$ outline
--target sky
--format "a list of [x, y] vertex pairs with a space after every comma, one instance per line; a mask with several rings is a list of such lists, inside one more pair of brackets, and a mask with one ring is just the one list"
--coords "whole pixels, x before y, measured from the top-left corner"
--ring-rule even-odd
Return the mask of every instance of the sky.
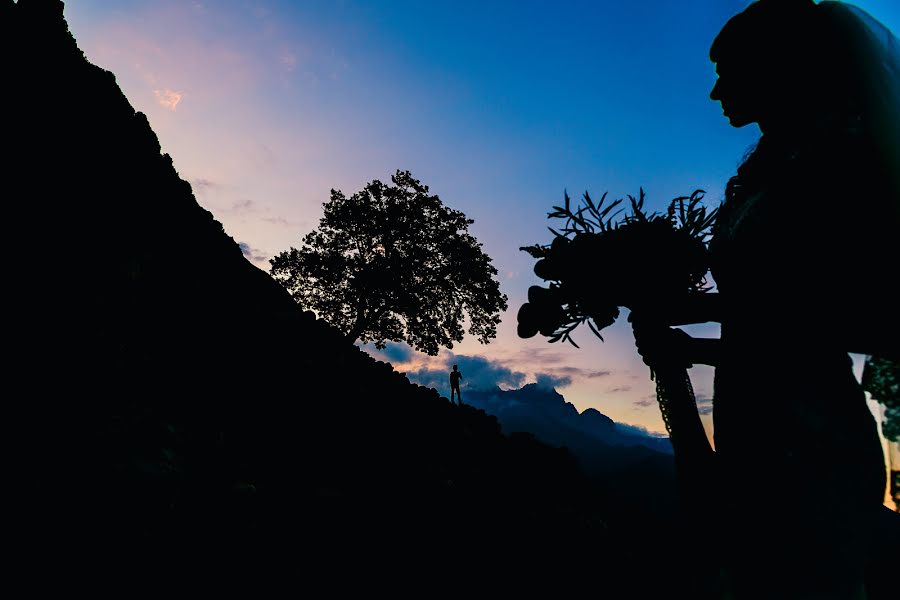
[[[710, 207], [722, 202], [724, 186], [759, 133], [755, 126], [732, 129], [708, 94], [717, 76], [707, 54], [710, 44], [726, 20], [747, 6], [746, 0], [545, 1], [479, 1], [69, 0], [64, 11], [72, 32], [89, 61], [112, 72], [134, 108], [145, 113], [181, 177], [190, 182], [199, 203], [212, 212], [255, 265], [267, 271], [269, 258], [294, 246], [318, 223], [332, 187], [351, 195], [373, 179], [388, 181], [396, 170], [409, 170], [446, 204], [475, 220], [471, 229], [493, 261], [509, 303], [495, 340], [487, 346], [469, 338], [433, 359], [396, 344], [374, 354], [410, 374], [459, 364], [468, 385], [495, 383], [507, 388], [537, 381], [554, 386], [581, 411], [592, 406], [617, 421], [663, 432], [649, 371], [637, 355], [625, 314], [597, 341], [587, 329], [574, 334], [581, 348], [516, 337], [516, 313], [531, 286], [545, 283], [531, 272], [535, 261], [518, 247], [551, 241], [546, 213], [564, 194], [621, 197], [645, 189], [649, 209], [662, 210], [672, 198], [703, 188]], [[900, 1], [860, 0], [854, 3], [896, 32], [900, 31]], [[712, 369], [700, 366], [690, 370], [708, 430]], [[713, 324], [685, 328], [701, 338], [718, 335]]]

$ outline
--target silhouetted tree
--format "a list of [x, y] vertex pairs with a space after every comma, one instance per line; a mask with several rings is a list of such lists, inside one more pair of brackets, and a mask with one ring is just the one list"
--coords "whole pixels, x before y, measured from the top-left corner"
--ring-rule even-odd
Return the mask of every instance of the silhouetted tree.
[[374, 179], [363, 190], [348, 197], [340, 190], [332, 190], [318, 228], [304, 237], [302, 247], [283, 252], [271, 260], [271, 273], [303, 308], [311, 310], [355, 340], [374, 343], [382, 349], [387, 341], [405, 342], [420, 351], [435, 355], [441, 345], [450, 348], [464, 336], [463, 324], [468, 319], [470, 333], [484, 343], [495, 337], [500, 311], [507, 309], [506, 296], [500, 292], [495, 268], [477, 240], [467, 231], [473, 221], [457, 210], [450, 209], [407, 171], [397, 171], [390, 186]]

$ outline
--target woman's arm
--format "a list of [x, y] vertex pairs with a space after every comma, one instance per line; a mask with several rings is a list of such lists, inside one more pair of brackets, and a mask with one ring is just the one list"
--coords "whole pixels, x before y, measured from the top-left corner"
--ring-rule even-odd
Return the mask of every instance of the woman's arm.
[[721, 303], [718, 293], [697, 293], [687, 295], [675, 301], [671, 301], [661, 305], [649, 305], [633, 308], [628, 320], [633, 323], [644, 322], [671, 326], [678, 325], [685, 325], [712, 322], [721, 322]]
[[711, 322], [721, 322], [722, 318], [721, 312], [721, 303], [719, 293], [709, 293], [693, 294], [688, 296], [681, 311], [680, 319], [673, 319], [671, 325], [684, 325]]
[[713, 366], [717, 366], [719, 362], [721, 343], [719, 339], [695, 338], [681, 330], [661, 325], [647, 325], [640, 321], [632, 324], [635, 337], [636, 347], [644, 362], [653, 369], [668, 368], [689, 368], [696, 364], [703, 364]]
[[721, 343], [720, 339], [700, 338], [690, 338], [688, 354], [692, 359], [692, 364], [702, 364], [712, 366], [718, 366], [719, 362]]

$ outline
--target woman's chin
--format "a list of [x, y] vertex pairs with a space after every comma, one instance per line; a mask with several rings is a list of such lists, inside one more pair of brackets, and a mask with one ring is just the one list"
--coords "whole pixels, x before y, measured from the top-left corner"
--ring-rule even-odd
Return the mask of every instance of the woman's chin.
[[750, 124], [750, 123], [755, 122], [751, 119], [742, 115], [725, 115], [729, 121], [730, 125], [736, 128], [740, 128]]
[[732, 126], [738, 128], [745, 126], [755, 121], [747, 112], [744, 112], [739, 110], [735, 111], [733, 106], [722, 103], [722, 113]]

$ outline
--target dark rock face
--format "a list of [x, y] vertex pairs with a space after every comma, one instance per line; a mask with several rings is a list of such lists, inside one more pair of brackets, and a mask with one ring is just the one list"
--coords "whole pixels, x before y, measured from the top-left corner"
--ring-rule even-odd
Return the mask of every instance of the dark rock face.
[[[608, 572], [621, 582], [641, 570], [638, 539], [606, 522], [598, 497], [567, 450], [549, 447], [526, 435], [503, 436], [496, 420], [478, 409], [453, 407], [435, 391], [412, 384], [388, 364], [373, 360], [310, 313], [302, 313], [279, 284], [248, 262], [214, 216], [198, 205], [189, 184], [180, 178], [142, 113], [134, 112], [110, 73], [87, 62], [66, 27], [62, 3], [55, 0], [1, 0], [0, 5], [0, 54], [9, 92], [4, 99], [4, 138], [8, 151], [2, 185], [8, 235], [6, 330], [13, 358], [7, 363], [20, 475], [16, 481], [40, 516], [29, 522], [33, 538], [50, 547], [100, 548], [121, 558], [137, 552], [158, 557], [281, 555], [293, 570], [316, 575], [317, 569], [358, 560], [369, 566], [439, 564], [438, 556], [491, 556], [494, 560], [551, 565], [567, 547], [566, 564], [592, 579]], [[490, 571], [503, 581], [517, 576], [497, 567]]]

